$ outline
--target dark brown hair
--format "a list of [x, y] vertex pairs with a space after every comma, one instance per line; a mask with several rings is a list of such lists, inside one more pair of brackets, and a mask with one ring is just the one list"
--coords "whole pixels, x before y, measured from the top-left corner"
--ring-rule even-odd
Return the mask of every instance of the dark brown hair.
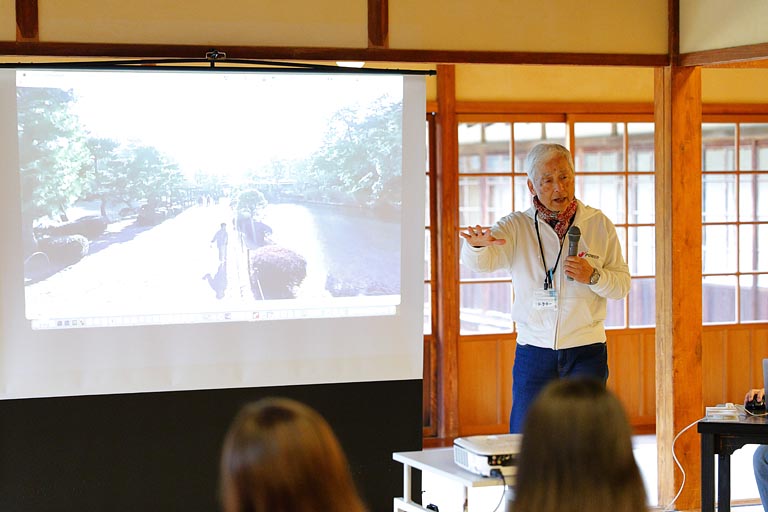
[[238, 413], [225, 438], [221, 458], [220, 475], [221, 497], [224, 512], [363, 512], [365, 509], [355, 487], [345, 454], [331, 428], [321, 415], [306, 405], [290, 399], [268, 398], [247, 405]]
[[515, 490], [515, 512], [644, 512], [648, 509], [645, 488], [632, 450], [631, 431], [622, 403], [601, 381], [582, 378], [556, 380], [545, 388], [529, 409], [524, 425]]

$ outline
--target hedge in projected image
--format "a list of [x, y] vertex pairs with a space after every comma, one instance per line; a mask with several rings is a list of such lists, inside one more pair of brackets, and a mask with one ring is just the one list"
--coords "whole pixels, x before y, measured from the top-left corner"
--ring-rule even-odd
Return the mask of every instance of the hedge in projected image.
[[183, 73], [163, 73], [30, 70], [17, 73], [17, 104], [26, 316], [37, 329], [395, 314], [400, 299], [403, 77], [226, 73], [190, 78]]

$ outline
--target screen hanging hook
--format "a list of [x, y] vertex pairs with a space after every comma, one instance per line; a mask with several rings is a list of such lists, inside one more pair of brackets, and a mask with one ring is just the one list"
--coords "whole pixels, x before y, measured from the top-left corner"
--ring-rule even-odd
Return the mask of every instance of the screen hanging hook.
[[220, 60], [226, 60], [226, 52], [221, 52], [215, 49], [213, 49], [205, 53], [205, 59], [210, 62], [210, 67], [215, 67], [215, 61]]

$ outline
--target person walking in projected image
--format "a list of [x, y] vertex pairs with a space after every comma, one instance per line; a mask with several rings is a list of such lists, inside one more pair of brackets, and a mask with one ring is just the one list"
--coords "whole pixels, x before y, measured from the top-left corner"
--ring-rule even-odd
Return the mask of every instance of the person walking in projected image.
[[226, 262], [226, 253], [228, 241], [228, 236], [227, 227], [226, 223], [220, 223], [220, 229], [216, 231], [210, 243], [211, 247], [215, 242], [217, 247], [219, 256], [219, 262]]
[[[518, 333], [513, 370], [512, 404], [509, 432], [520, 433], [529, 406], [542, 389], [552, 380], [579, 375], [593, 376], [606, 383], [609, 375], [604, 322], [607, 312], [607, 299], [623, 299], [630, 290], [630, 277], [614, 225], [600, 210], [586, 205], [575, 198], [575, 174], [572, 156], [566, 148], [558, 144], [538, 144], [528, 153], [525, 164], [528, 188], [533, 197], [533, 205], [526, 211], [513, 212], [499, 220], [492, 227], [470, 226], [460, 233], [464, 240], [461, 251], [462, 263], [475, 272], [491, 272], [503, 269], [511, 274], [514, 297], [512, 316]], [[568, 230], [573, 226], [580, 229], [576, 255], [569, 256]]]
[[346, 457], [331, 427], [319, 413], [305, 404], [287, 398], [265, 398], [244, 406], [235, 418], [226, 435], [222, 450], [220, 468], [220, 495], [223, 512], [367, 512], [353, 481]]
[[588, 377], [551, 381], [531, 406], [523, 428], [515, 482], [514, 512], [645, 512], [649, 510], [644, 482], [633, 452], [632, 430], [621, 402], [604, 384], [602, 380]]

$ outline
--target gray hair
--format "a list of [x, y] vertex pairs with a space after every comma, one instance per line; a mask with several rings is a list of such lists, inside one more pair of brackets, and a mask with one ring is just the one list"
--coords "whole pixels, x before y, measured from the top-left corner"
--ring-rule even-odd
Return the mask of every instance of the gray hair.
[[566, 161], [572, 174], [574, 173], [574, 165], [572, 156], [569, 150], [565, 147], [559, 144], [551, 143], [540, 143], [533, 147], [527, 155], [525, 162], [525, 169], [529, 180], [533, 181], [536, 172], [541, 164], [557, 157], [563, 157]]

